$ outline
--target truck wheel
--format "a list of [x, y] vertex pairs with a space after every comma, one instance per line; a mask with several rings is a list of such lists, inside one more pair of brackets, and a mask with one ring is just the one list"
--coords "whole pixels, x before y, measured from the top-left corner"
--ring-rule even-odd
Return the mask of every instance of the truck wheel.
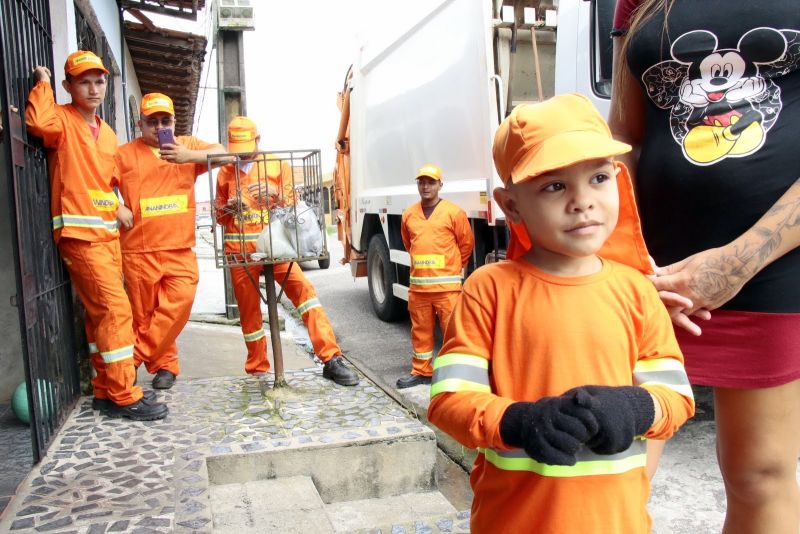
[[388, 245], [383, 235], [377, 234], [372, 237], [369, 243], [367, 264], [368, 268], [368, 286], [373, 308], [377, 316], [385, 322], [393, 322], [402, 318], [407, 311], [407, 305], [405, 301], [393, 296], [392, 285], [397, 281], [396, 272], [390, 260]]
[[324, 259], [319, 259], [318, 262], [319, 269], [320, 269], [324, 270], [329, 268], [330, 264], [330, 258], [326, 258]]

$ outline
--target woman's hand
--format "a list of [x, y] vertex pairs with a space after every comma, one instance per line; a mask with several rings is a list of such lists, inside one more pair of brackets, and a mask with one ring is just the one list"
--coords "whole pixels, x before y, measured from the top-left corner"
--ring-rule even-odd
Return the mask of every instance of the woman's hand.
[[[683, 329], [695, 336], [700, 336], [702, 333], [700, 326], [695, 323], [690, 316], [708, 321], [711, 317], [710, 312], [704, 308], [696, 310], [693, 314], [689, 312], [694, 306], [692, 300], [678, 293], [661, 289], [657, 291], [662, 302], [667, 309], [669, 315], [674, 325]], [[656, 274], [648, 277], [654, 284], [658, 288], [657, 278], [666, 274], [665, 270], [657, 266], [651, 256], [650, 260], [653, 268]]]
[[692, 306], [684, 310], [690, 316], [701, 309], [710, 310], [717, 309], [734, 297], [755, 273], [737, 255], [735, 246], [724, 246], [703, 251], [678, 262], [660, 268], [653, 282], [658, 290], [672, 292], [688, 297], [692, 302]]

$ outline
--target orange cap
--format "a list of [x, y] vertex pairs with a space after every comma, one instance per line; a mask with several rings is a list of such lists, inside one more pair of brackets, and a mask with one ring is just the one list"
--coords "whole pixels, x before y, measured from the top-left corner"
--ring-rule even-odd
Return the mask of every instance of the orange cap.
[[175, 115], [173, 102], [167, 95], [160, 93], [148, 93], [143, 96], [141, 103], [140, 110], [143, 115], [148, 116], [158, 112], [167, 113], [174, 116]]
[[257, 127], [254, 121], [244, 116], [237, 116], [228, 124], [228, 151], [234, 153], [242, 153], [255, 152], [257, 148], [256, 145], [256, 138], [258, 135]]
[[441, 169], [437, 166], [430, 164], [426, 164], [418, 170], [416, 178], [423, 177], [428, 177], [440, 181], [442, 180], [442, 174]]
[[71, 76], [76, 76], [93, 69], [100, 70], [106, 74], [110, 73], [104, 66], [101, 59], [97, 55], [90, 51], [79, 50], [72, 53], [68, 56], [64, 67], [65, 73]]
[[629, 145], [614, 140], [605, 121], [588, 98], [579, 94], [562, 94], [536, 104], [518, 105], [497, 129], [493, 145], [493, 158], [498, 174], [505, 184], [516, 183], [568, 166], [591, 159], [608, 158], [628, 152], [633, 148]]

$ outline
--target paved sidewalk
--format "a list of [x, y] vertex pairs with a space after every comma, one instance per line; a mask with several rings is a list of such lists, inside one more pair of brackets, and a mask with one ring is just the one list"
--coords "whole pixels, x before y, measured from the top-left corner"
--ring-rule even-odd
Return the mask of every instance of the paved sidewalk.
[[[242, 375], [244, 348], [239, 327], [190, 324], [178, 342], [187, 367], [192, 367], [194, 379], [180, 377], [172, 389], [157, 393], [170, 406], [170, 415], [163, 421], [143, 422], [109, 419], [91, 410], [91, 398], [83, 398], [64, 426], [44, 459], [30, 474], [0, 520], [0, 532], [47, 532], [93, 534], [109, 532], [147, 533], [188, 532], [212, 532], [213, 527], [207, 459], [233, 458], [273, 451], [314, 450], [322, 456], [331, 448], [384, 440], [395, 443], [417, 439], [429, 442], [435, 452], [434, 433], [365, 378], [357, 387], [341, 387], [321, 377], [321, 367], [287, 335], [281, 336], [288, 389], [272, 390], [273, 376], [253, 377]], [[465, 532], [469, 513], [443, 519], [451, 532]], [[414, 532], [413, 521], [406, 525], [390, 525], [391, 532]], [[346, 472], [357, 483], [366, 473]], [[433, 522], [426, 532], [441, 531]], [[149, 381], [140, 369], [140, 384]], [[459, 520], [464, 528], [454, 527]]]

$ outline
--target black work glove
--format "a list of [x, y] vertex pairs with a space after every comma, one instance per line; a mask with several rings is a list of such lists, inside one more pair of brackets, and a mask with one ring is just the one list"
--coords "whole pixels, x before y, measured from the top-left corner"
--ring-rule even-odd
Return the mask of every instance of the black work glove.
[[585, 442], [594, 436], [598, 429], [598, 423], [590, 409], [591, 397], [584, 391], [572, 391], [557, 397], [545, 397], [535, 402], [518, 402], [509, 406], [501, 419], [500, 430], [501, 437], [508, 445], [523, 448], [530, 457], [539, 462], [552, 465], [574, 465], [576, 461], [575, 454]]
[[607, 455], [619, 453], [629, 448], [634, 438], [647, 432], [654, 422], [655, 414], [654, 402], [649, 392], [643, 388], [634, 386], [583, 386], [572, 389], [568, 392], [586, 392], [591, 398], [590, 409], [600, 427], [594, 436], [586, 442], [587, 447], [595, 453]]

